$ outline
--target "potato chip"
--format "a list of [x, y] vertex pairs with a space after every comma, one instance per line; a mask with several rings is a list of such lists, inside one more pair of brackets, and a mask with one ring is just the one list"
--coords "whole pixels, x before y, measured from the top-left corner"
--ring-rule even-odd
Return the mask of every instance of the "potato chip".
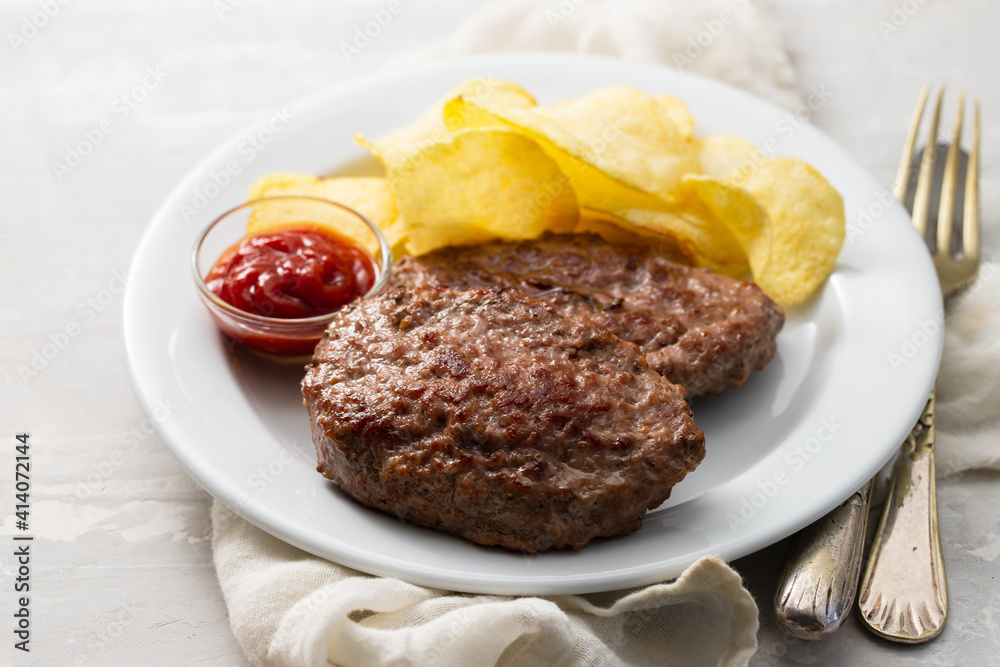
[[672, 126], [671, 132], [677, 132], [677, 138], [689, 141], [693, 139], [695, 123], [694, 119], [687, 106], [682, 100], [666, 95], [657, 95], [652, 97], [658, 111], [667, 120], [667, 124]]
[[[515, 84], [500, 80], [488, 79], [479, 86], [470, 86], [464, 84], [455, 93], [443, 100], [442, 119], [446, 127], [452, 131], [472, 127], [507, 127], [506, 123], [499, 122], [490, 114], [484, 110], [484, 106], [501, 106], [507, 108], [527, 108], [536, 106], [537, 102], [527, 91]], [[457, 99], [470, 100], [476, 103], [463, 105], [454, 103]]]
[[727, 228], [695, 194], [689, 191], [669, 210], [631, 209], [614, 212], [619, 216], [644, 229], [668, 236], [675, 242], [691, 264], [707, 267], [734, 277], [744, 277], [750, 270], [746, 255], [738, 241]]
[[846, 234], [843, 200], [839, 193], [812, 167], [798, 159], [782, 157], [770, 160], [758, 166], [745, 179], [743, 187], [761, 203], [771, 217], [772, 229], [771, 250], [766, 269], [762, 275], [755, 275], [755, 279], [764, 291], [781, 305], [788, 306], [800, 303], [810, 296], [832, 273]]
[[[704, 199], [722, 204], [728, 199], [728, 214], [717, 206], [713, 207], [740, 239], [747, 252], [755, 280], [767, 294], [783, 305], [788, 306], [805, 301], [827, 278], [833, 269], [845, 236], [843, 199], [818, 172], [800, 160], [789, 158], [770, 159], [765, 151], [742, 138], [730, 135], [712, 135], [697, 140], [701, 171], [725, 185], [707, 185], [704, 177], [689, 176], [686, 180], [701, 191]], [[755, 233], [753, 206], [744, 201], [741, 205], [731, 196], [738, 192], [746, 193], [766, 211], [770, 222], [770, 237]], [[770, 248], [765, 262], [763, 248], [766, 244]], [[739, 210], [745, 213], [741, 223]]]
[[[693, 121], [684, 103], [666, 96], [652, 97], [632, 87], [619, 86], [597, 90], [574, 100], [552, 105], [531, 107], [506, 105], [499, 99], [473, 99], [463, 95], [446, 105], [446, 119], [452, 129], [502, 120], [540, 142], [565, 171], [568, 156], [588, 164], [611, 179], [665, 201], [672, 200], [684, 174], [698, 171], [697, 149], [692, 139]], [[477, 108], [486, 114], [461, 109], [469, 106]]]
[[[261, 178], [251, 187], [250, 199], [258, 199], [268, 197], [297, 195], [320, 198], [342, 204], [356, 211], [380, 228], [395, 253], [404, 240], [404, 231], [392, 193], [385, 179], [376, 177], [345, 177], [319, 178], [304, 174], [288, 173], [276, 173]], [[362, 245], [372, 254], [376, 250], [371, 235], [357, 218], [347, 213], [340, 213], [318, 203], [315, 207], [301, 201], [273, 202], [265, 206], [257, 206], [251, 215], [248, 225], [248, 234], [256, 234], [278, 227], [300, 224], [307, 221], [327, 228]]]
[[[393, 249], [402, 254], [422, 254], [442, 246], [469, 244], [496, 238], [518, 239], [531, 238], [548, 230], [566, 230], [576, 224], [578, 210], [575, 194], [557, 165], [530, 139], [507, 129], [497, 128], [504, 123], [489, 121], [477, 107], [445, 109], [448, 101], [457, 97], [510, 108], [533, 106], [536, 102], [526, 91], [511, 83], [490, 79], [477, 79], [465, 83], [437, 103], [414, 124], [374, 141], [357, 134], [355, 138], [384, 164], [388, 182], [400, 209], [399, 228], [405, 239], [401, 247]], [[468, 122], [478, 127], [491, 126], [495, 129], [461, 129]], [[449, 129], [445, 123], [447, 117], [456, 127]]]
[[723, 180], [735, 180], [738, 184], [741, 179], [738, 173], [765, 162], [770, 158], [765, 151], [743, 138], [735, 135], [710, 135], [695, 140], [700, 168], [699, 174]]
[[578, 217], [578, 203], [567, 177], [534, 141], [518, 133], [504, 129], [469, 129], [456, 132], [451, 140], [426, 146], [420, 159], [405, 159], [399, 164], [387, 165], [388, 179], [404, 222], [407, 252], [419, 255], [444, 246], [480, 243], [494, 238], [511, 239], [535, 238], [548, 230], [573, 229]]
[[[369, 139], [360, 134], [355, 134], [355, 140], [374, 154], [387, 168], [398, 167], [411, 160], [418, 160], [430, 146], [450, 141], [455, 135], [454, 130], [464, 127], [500, 126], [499, 122], [483, 123], [482, 114], [473, 109], [461, 109], [452, 108], [447, 111], [453, 126], [447, 125], [445, 107], [450, 101], [460, 97], [484, 103], [513, 107], [533, 106], [537, 103], [530, 94], [514, 84], [490, 78], [478, 78], [464, 82], [439, 100], [414, 123], [376, 140]], [[469, 124], [463, 122], [462, 113], [480, 116]]]
[[747, 259], [751, 271], [754, 276], [764, 275], [771, 251], [772, 232], [770, 216], [762, 204], [746, 190], [712, 177], [692, 174], [685, 176], [684, 182], [702, 202], [738, 241]]
[[604, 213], [616, 219], [624, 220], [629, 227], [636, 227], [669, 238], [683, 253], [689, 262], [737, 277], [744, 275], [749, 269], [746, 255], [741, 245], [728, 229], [697, 196], [688, 191], [680, 191], [669, 204], [647, 193], [620, 183], [608, 177], [595, 167], [571, 156], [556, 160], [569, 178], [581, 206]]
[[581, 207], [579, 219], [575, 228], [567, 231], [577, 234], [595, 234], [612, 244], [649, 247], [666, 256], [672, 256], [675, 261], [684, 262], [689, 261], [673, 237], [633, 225], [627, 220], [602, 211]]

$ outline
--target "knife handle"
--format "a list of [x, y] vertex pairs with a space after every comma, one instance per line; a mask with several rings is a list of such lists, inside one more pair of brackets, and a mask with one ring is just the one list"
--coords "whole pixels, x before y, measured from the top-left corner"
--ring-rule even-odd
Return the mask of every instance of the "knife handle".
[[947, 614], [947, 589], [937, 512], [934, 457], [934, 422], [935, 396], [932, 391], [921, 417], [903, 445], [895, 466], [889, 490], [862, 580], [859, 608], [863, 622], [872, 632], [889, 640], [907, 643], [921, 643], [934, 639], [943, 629]]
[[850, 610], [856, 593], [862, 557], [872, 481], [866, 485], [833, 511], [798, 533], [792, 540], [784, 569], [775, 592], [774, 603], [775, 618], [782, 630], [797, 638], [805, 640], [819, 640], [831, 634], [842, 624]]

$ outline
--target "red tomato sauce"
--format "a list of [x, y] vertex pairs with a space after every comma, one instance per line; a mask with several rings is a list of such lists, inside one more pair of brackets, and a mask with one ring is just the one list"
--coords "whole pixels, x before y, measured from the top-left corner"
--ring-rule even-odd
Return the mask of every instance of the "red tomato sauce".
[[362, 249], [343, 239], [309, 228], [286, 228], [247, 237], [223, 253], [205, 278], [208, 288], [224, 301], [242, 311], [280, 319], [308, 318], [330, 313], [368, 292], [375, 282], [377, 271], [370, 256]]

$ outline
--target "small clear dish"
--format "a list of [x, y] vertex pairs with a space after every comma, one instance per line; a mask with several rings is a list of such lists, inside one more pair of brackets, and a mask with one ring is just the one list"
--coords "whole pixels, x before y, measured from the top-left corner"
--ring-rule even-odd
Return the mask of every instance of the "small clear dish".
[[293, 319], [270, 317], [242, 310], [223, 300], [208, 287], [205, 278], [222, 255], [248, 236], [248, 228], [253, 220], [255, 230], [267, 228], [269, 220], [279, 220], [290, 227], [311, 229], [331, 236], [336, 235], [363, 249], [372, 261], [375, 271], [375, 283], [361, 298], [370, 298], [381, 292], [389, 277], [393, 260], [390, 247], [382, 232], [370, 221], [353, 209], [329, 200], [305, 196], [276, 196], [246, 202], [220, 215], [198, 236], [191, 254], [192, 273], [202, 301], [219, 328], [233, 340], [266, 355], [291, 360], [310, 355], [337, 311], [312, 317]]

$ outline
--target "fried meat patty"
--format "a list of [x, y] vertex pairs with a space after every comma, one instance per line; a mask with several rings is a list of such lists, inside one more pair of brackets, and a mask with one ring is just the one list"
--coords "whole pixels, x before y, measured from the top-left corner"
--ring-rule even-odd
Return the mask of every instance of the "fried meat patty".
[[389, 284], [416, 287], [439, 286], [455, 288], [486, 286], [513, 287], [548, 303], [563, 315], [589, 318], [628, 342], [635, 342], [646, 355], [650, 366], [675, 383], [685, 386], [689, 396], [717, 393], [744, 383], [752, 372], [764, 368], [776, 352], [776, 337], [784, 322], [784, 311], [751, 282], [744, 282], [704, 269], [681, 265], [648, 248], [612, 245], [593, 235], [569, 235], [518, 242], [493, 242], [475, 246], [446, 248], [417, 258], [405, 256], [394, 268]]
[[492, 287], [461, 290], [422, 287], [392, 289], [373, 299], [356, 302], [339, 311], [316, 350], [302, 384], [318, 457], [318, 470], [357, 500], [416, 524], [460, 535], [476, 543], [529, 552], [566, 547], [578, 549], [594, 537], [622, 535], [640, 529], [642, 515], [667, 499], [672, 488], [704, 457], [704, 436], [694, 423], [682, 389], [648, 368], [642, 351], [589, 320], [562, 316], [548, 305], [517, 290]]

